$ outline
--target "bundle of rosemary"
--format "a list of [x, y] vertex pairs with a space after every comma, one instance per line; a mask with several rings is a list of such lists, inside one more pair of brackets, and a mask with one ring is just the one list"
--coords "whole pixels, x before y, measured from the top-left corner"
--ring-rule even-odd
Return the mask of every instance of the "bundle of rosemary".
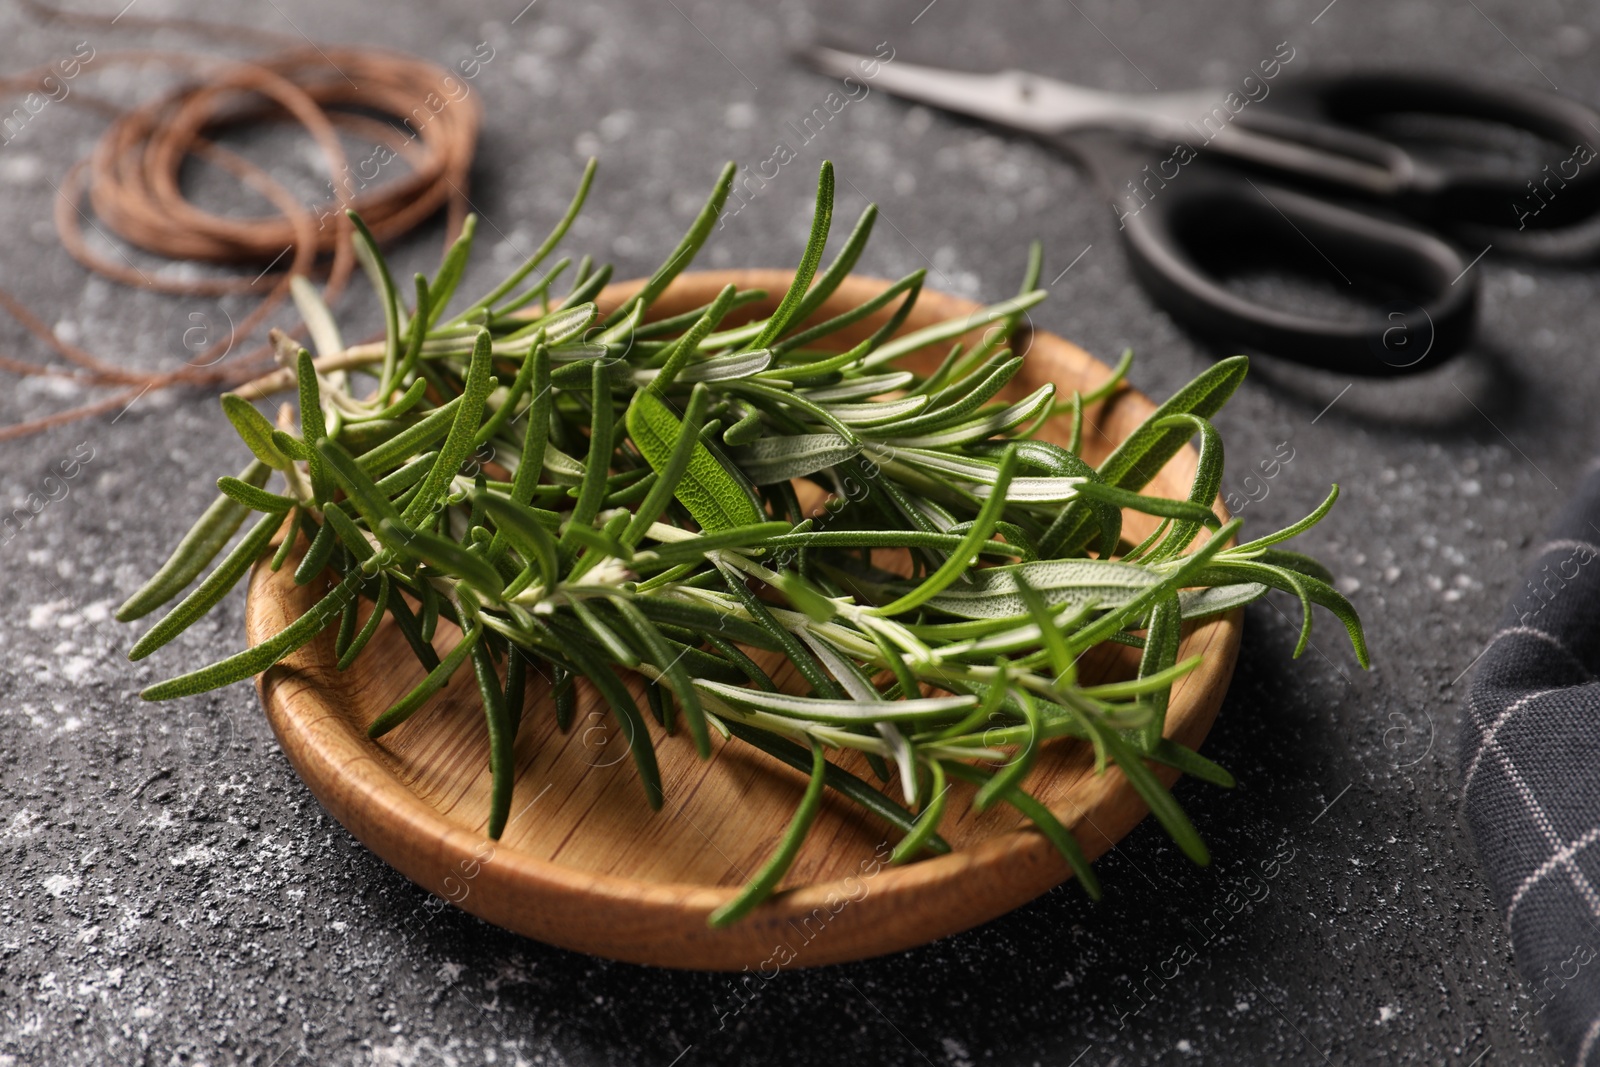
[[[567, 212], [535, 254], [488, 294], [447, 315], [473, 241], [471, 220], [432, 278], [418, 274], [408, 311], [367, 229], [356, 219], [358, 253], [382, 300], [387, 327], [383, 342], [349, 347], [311, 285], [294, 290], [318, 357], [280, 336], [280, 371], [248, 392], [298, 387], [299, 419], [276, 427], [241, 394], [224, 395], [222, 407], [255, 458], [238, 476], [218, 479], [219, 495], [159, 572], [117, 612], [135, 620], [182, 593], [253, 514], [256, 520], [215, 568], [133, 646], [131, 659], [146, 657], [215, 606], [285, 529], [271, 566], [279, 569], [305, 534], [294, 581], [332, 587], [307, 614], [261, 645], [144, 690], [149, 701], [188, 696], [254, 676], [333, 625], [341, 670], [357, 659], [387, 616], [427, 670], [424, 680], [371, 723], [374, 738], [406, 721], [470, 659], [484, 708], [493, 784], [488, 835], [504, 830], [529, 664], [554, 677], [554, 712], [563, 729], [572, 721], [576, 684], [593, 685], [620, 721], [649, 804], [663, 796], [650, 730], [617, 669], [639, 672], [653, 717], [709, 758], [713, 734], [751, 745], [811, 776], [780, 847], [712, 924], [733, 923], [774, 890], [830, 788], [899, 829], [896, 862], [949, 849], [938, 833], [952, 778], [978, 783], [972, 805], [1011, 804], [1057, 846], [1091, 896], [1099, 884], [1070, 832], [1024, 786], [1042, 744], [1060, 736], [1089, 741], [1100, 770], [1114, 762], [1187, 855], [1205, 864], [1206, 848], [1147, 760], [1226, 786], [1227, 771], [1162, 736], [1171, 686], [1200, 659], [1177, 660], [1181, 621], [1229, 610], [1279, 588], [1298, 596], [1305, 612], [1297, 656], [1309, 640], [1313, 603], [1333, 610], [1366, 665], [1360, 622], [1321, 564], [1276, 546], [1318, 522], [1338, 495], [1281, 532], [1229, 548], [1241, 524], [1214, 516], [1224, 448], [1209, 419], [1243, 379], [1243, 357], [1217, 363], [1166, 402], [1098, 467], [1032, 435], [1051, 414], [1070, 411], [1076, 437], [1087, 395], [1059, 399], [1049, 385], [1012, 404], [994, 399], [1023, 363], [1006, 345], [1023, 312], [1043, 299], [1035, 245], [1020, 295], [965, 318], [896, 337], [924, 282], [918, 270], [849, 312], [811, 323], [860, 257], [877, 213], [870, 205], [828, 268], [820, 270], [832, 214], [833, 170], [823, 164], [810, 238], [790, 288], [770, 316], [725, 328], [729, 313], [765, 295], [728, 286], [708, 306], [652, 321], [651, 304], [692, 260], [716, 224], [735, 174], [730, 164], [682, 242], [633, 297], [602, 319], [594, 302], [612, 269], [562, 259], [519, 291], [565, 236], [593, 181], [592, 160]], [[1077, 658], [1106, 640], [1143, 648], [1137, 679], [1080, 686]], [[1146, 479], [1197, 434], [1200, 463], [1185, 501], [1140, 494]], [[985, 328], [925, 377], [896, 367], [900, 356]], [[860, 489], [820, 527], [795, 489], [808, 481], [842, 499], [847, 481]], [[775, 651], [794, 663], [807, 691], [782, 692], [749, 651]], [[858, 750], [904, 803], [826, 758], [828, 750]], [[1124, 508], [1160, 517], [1154, 533], [1134, 546], [1121, 537]], [[835, 334], [883, 310], [883, 327], [842, 351]], [[432, 646], [441, 617], [463, 634], [445, 656]], [[370, 396], [353, 395], [350, 371], [376, 377]], [[890, 550], [910, 565], [885, 570]], [[551, 292], [569, 268], [571, 289]]]

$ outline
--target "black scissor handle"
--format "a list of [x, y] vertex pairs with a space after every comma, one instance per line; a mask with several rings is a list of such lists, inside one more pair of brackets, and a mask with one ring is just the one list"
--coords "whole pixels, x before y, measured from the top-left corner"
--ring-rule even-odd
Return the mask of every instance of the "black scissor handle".
[[[1251, 348], [1303, 364], [1353, 375], [1382, 377], [1416, 373], [1436, 365], [1457, 352], [1471, 333], [1476, 303], [1476, 275], [1455, 247], [1422, 230], [1265, 182], [1199, 160], [1137, 211], [1119, 212], [1123, 236], [1136, 275], [1160, 305], [1182, 324], [1215, 340]], [[1268, 266], [1288, 261], [1308, 264], [1335, 284], [1388, 302], [1382, 313], [1333, 320], [1255, 303], [1230, 290], [1219, 277], [1219, 262], [1253, 258]]]
[[1530, 158], [1517, 159], [1509, 150], [1491, 149], [1436, 161], [1401, 152], [1407, 174], [1395, 202], [1403, 211], [1476, 248], [1492, 242], [1498, 251], [1554, 260], [1585, 260], [1600, 252], [1600, 112], [1578, 100], [1549, 91], [1446, 74], [1362, 71], [1313, 76], [1280, 85], [1255, 113], [1240, 114], [1241, 125], [1289, 137], [1295, 124], [1311, 130], [1330, 123], [1354, 144], [1369, 136], [1376, 145], [1392, 134], [1383, 124], [1405, 117], [1453, 120], [1511, 128], [1548, 143]]
[[[1285, 112], [1352, 130], [1373, 132], [1375, 123], [1402, 115], [1433, 116], [1480, 121], [1523, 130], [1567, 150], [1600, 141], [1600, 112], [1576, 99], [1553, 92], [1494, 81], [1439, 73], [1357, 71], [1309, 77], [1286, 83], [1265, 102], [1267, 112]], [[1487, 155], [1418, 167], [1415, 183], [1418, 193], [1453, 200], [1459, 208], [1485, 197], [1496, 214], [1504, 214], [1505, 196], [1526, 192], [1527, 183], [1542, 177], [1547, 159], [1518, 167], [1500, 153], [1491, 151]], [[1589, 186], [1600, 185], [1600, 177], [1588, 172], [1566, 180]]]

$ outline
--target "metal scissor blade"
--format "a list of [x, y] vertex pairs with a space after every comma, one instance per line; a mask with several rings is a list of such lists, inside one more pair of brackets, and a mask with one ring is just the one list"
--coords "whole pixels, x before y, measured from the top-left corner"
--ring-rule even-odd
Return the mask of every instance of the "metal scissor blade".
[[1031, 133], [1049, 135], [1089, 127], [1109, 128], [1163, 134], [1173, 126], [1168, 100], [1154, 94], [1136, 96], [1090, 89], [1015, 70], [989, 74], [975, 74], [882, 59], [815, 44], [796, 54], [817, 71], [839, 78], [853, 78], [898, 96]]

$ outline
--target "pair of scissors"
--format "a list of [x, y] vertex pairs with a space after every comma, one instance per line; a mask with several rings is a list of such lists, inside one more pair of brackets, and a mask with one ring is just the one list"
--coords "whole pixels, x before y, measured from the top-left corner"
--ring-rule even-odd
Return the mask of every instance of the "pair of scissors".
[[[1555, 93], [1440, 75], [1356, 72], [1284, 80], [1247, 103], [1225, 90], [1129, 94], [1096, 90], [1021, 71], [975, 74], [915, 65], [817, 45], [800, 56], [823, 74], [860, 80], [869, 69], [873, 88], [1033, 135], [1074, 155], [1110, 197], [1134, 274], [1161, 307], [1203, 338], [1346, 374], [1385, 377], [1427, 370], [1460, 351], [1471, 335], [1477, 302], [1476, 258], [1490, 249], [1558, 262], [1593, 260], [1600, 247], [1600, 112]], [[1230, 287], [1228, 279], [1263, 269], [1322, 278], [1338, 291], [1359, 294], [1353, 315], [1331, 317], [1263, 303]]]

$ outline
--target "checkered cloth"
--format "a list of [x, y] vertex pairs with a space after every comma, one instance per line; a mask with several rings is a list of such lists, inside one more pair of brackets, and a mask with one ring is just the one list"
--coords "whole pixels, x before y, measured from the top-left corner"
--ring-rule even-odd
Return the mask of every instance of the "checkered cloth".
[[1479, 660], [1462, 729], [1460, 755], [1465, 813], [1497, 904], [1506, 916], [1516, 959], [1530, 987], [1523, 1023], [1545, 1027], [1568, 1064], [1600, 1064], [1600, 678], [1600, 469], [1597, 465], [1565, 509]]

